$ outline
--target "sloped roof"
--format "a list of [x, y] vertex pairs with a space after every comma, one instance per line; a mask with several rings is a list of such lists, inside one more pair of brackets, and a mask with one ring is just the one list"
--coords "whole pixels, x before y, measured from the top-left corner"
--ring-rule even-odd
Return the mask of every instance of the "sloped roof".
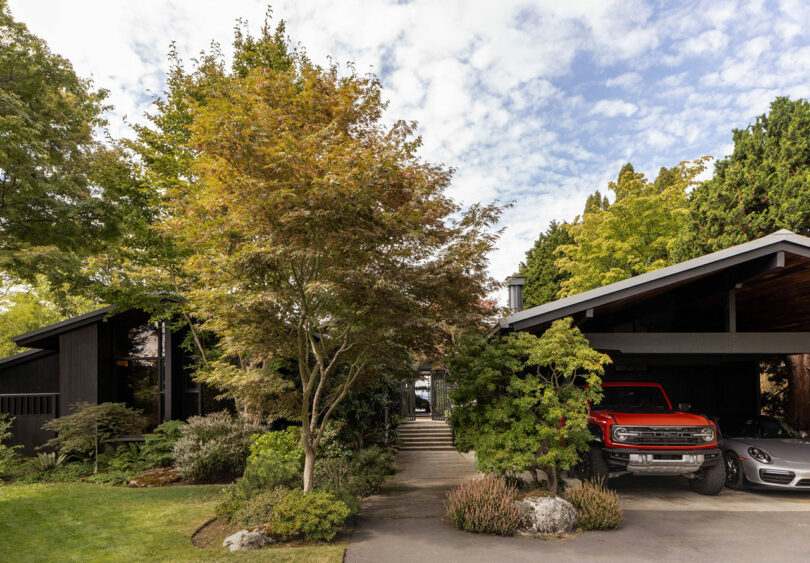
[[114, 306], [107, 306], [91, 312], [69, 319], [12, 337], [10, 340], [20, 346], [27, 347], [35, 347], [44, 340], [60, 334], [64, 332], [103, 320], [109, 314], [114, 310]]
[[6, 368], [21, 363], [39, 358], [48, 355], [55, 353], [49, 350], [38, 350], [29, 350], [18, 353], [17, 354], [0, 359], [0, 369]]
[[500, 329], [520, 330], [542, 324], [599, 306], [719, 271], [741, 263], [782, 251], [810, 258], [810, 237], [798, 235], [788, 230], [781, 230], [772, 234], [735, 246], [644, 274], [597, 288], [572, 296], [514, 313], [500, 321]]

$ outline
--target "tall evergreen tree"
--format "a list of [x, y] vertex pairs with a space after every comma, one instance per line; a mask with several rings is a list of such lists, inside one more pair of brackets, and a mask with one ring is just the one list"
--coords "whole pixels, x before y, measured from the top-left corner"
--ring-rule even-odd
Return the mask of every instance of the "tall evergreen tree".
[[[526, 281], [523, 294], [524, 304], [526, 308], [538, 306], [557, 299], [562, 287], [562, 283], [571, 275], [560, 270], [556, 264], [556, 250], [562, 245], [572, 244], [573, 240], [567, 230], [567, 224], [552, 221], [546, 231], [540, 234], [533, 247], [526, 254], [525, 262], [520, 265], [519, 275], [526, 276]], [[592, 196], [598, 198], [601, 203], [602, 197], [598, 192]]]

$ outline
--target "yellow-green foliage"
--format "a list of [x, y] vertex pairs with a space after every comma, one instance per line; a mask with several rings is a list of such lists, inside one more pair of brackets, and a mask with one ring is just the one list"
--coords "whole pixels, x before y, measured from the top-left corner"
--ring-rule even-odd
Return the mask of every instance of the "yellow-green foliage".
[[607, 488], [603, 480], [583, 482], [580, 486], [567, 489], [562, 495], [574, 506], [577, 512], [579, 527], [583, 530], [599, 530], [620, 528], [623, 522], [623, 513], [617, 493]]

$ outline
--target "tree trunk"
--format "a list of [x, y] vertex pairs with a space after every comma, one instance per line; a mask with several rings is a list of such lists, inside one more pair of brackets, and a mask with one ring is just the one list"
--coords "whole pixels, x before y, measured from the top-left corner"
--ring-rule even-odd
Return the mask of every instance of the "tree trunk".
[[786, 411], [786, 420], [792, 426], [800, 430], [810, 430], [810, 368], [810, 354], [792, 355], [786, 357], [786, 362], [788, 369], [788, 387]]
[[553, 495], [557, 495], [558, 486], [557, 471], [555, 466], [545, 467], [544, 470], [548, 478], [548, 491]]
[[305, 461], [303, 479], [303, 492], [306, 494], [312, 491], [314, 472], [314, 465], [316, 457], [316, 453], [314, 449], [305, 447]]

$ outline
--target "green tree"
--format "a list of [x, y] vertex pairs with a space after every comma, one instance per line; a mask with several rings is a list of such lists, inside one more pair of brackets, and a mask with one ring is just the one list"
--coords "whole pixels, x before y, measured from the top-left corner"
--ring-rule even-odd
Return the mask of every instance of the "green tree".
[[810, 102], [804, 99], [792, 100], [786, 97], [779, 97], [771, 104], [769, 113], [758, 116], [747, 128], [733, 130], [734, 149], [732, 154], [716, 162], [713, 178], [697, 187], [689, 197], [689, 212], [685, 235], [678, 244], [679, 258], [684, 259], [698, 256], [758, 238], [781, 229], [788, 229], [803, 235], [810, 235]]
[[[761, 115], [746, 128], [733, 130], [734, 149], [731, 155], [716, 162], [714, 178], [696, 187], [689, 199], [689, 214], [684, 234], [677, 243], [677, 254], [682, 260], [755, 239], [784, 228], [803, 235], [810, 235], [810, 102], [780, 97], [772, 102], [769, 113]], [[787, 356], [788, 386], [785, 417], [798, 428], [810, 428], [810, 355]]]
[[606, 207], [591, 202], [583, 216], [567, 229], [574, 243], [560, 245], [556, 252], [557, 256], [556, 267], [568, 277], [562, 280], [559, 297], [568, 296], [658, 269], [674, 262], [673, 253], [677, 238], [684, 226], [687, 212], [687, 190], [696, 183], [695, 178], [705, 169], [705, 157], [692, 162], [683, 162], [671, 169], [662, 168], [656, 181], [651, 183], [641, 173], [637, 173], [629, 163], [623, 167], [616, 182], [611, 182], [608, 187], [615, 195], [615, 201]]
[[[575, 243], [568, 233], [568, 224], [552, 221], [547, 230], [538, 237], [532, 249], [527, 252], [525, 261], [520, 266], [519, 275], [526, 276], [526, 281], [523, 294], [524, 304], [526, 308], [538, 306], [557, 299], [561, 291], [563, 282], [569, 278], [570, 274], [561, 270], [556, 263], [557, 258], [556, 251], [561, 246]], [[593, 197], [602, 198], [597, 192]]]
[[201, 101], [187, 100], [192, 109], [189, 146], [195, 149], [190, 169], [192, 181], [170, 188], [166, 226], [191, 253], [185, 267], [200, 281], [189, 295], [204, 328], [219, 336], [225, 361], [212, 365], [201, 377], [226, 389], [244, 383], [243, 373], [264, 379], [264, 387], [275, 389], [283, 377], [275, 361], [291, 357], [295, 360], [297, 402], [305, 455], [304, 490], [311, 490], [313, 465], [329, 418], [355, 384], [411, 365], [415, 353], [431, 354], [447, 339], [447, 327], [487, 312], [484, 299], [495, 284], [486, 273], [487, 255], [497, 236], [491, 228], [500, 215], [497, 207], [477, 206], [464, 210], [445, 195], [451, 171], [422, 161], [415, 155], [420, 143], [412, 124], [399, 122], [388, 128], [380, 123], [385, 106], [377, 78], [312, 65], [301, 53], [294, 53], [290, 68], [263, 66], [226, 75], [209, 86]]
[[94, 461], [94, 473], [98, 472], [98, 457], [100, 450], [108, 440], [139, 431], [143, 428], [143, 421], [138, 410], [129, 408], [123, 403], [108, 403], [99, 404], [79, 403], [71, 405], [73, 412], [71, 414], [50, 420], [43, 425], [43, 430], [56, 432], [57, 436], [44, 444], [42, 448], [55, 448], [60, 454], [71, 455], [89, 455]]
[[43, 40], [31, 34], [25, 25], [14, 20], [5, 0], [0, 0], [0, 153], [0, 270], [29, 281], [37, 273], [44, 273], [57, 285], [74, 278], [81, 265], [81, 257], [104, 248], [104, 242], [119, 235], [118, 209], [128, 196], [126, 191], [121, 192], [115, 180], [119, 173], [121, 152], [98, 141], [95, 132], [107, 125], [102, 116], [108, 106], [103, 105], [108, 91], [94, 90], [90, 81], [78, 77], [67, 60], [51, 52]]
[[592, 437], [587, 425], [591, 403], [601, 400], [601, 377], [610, 358], [590, 348], [588, 341], [568, 318], [557, 321], [540, 337], [527, 333], [515, 333], [488, 340], [477, 336], [467, 336], [456, 352], [448, 358], [450, 381], [457, 386], [450, 394], [455, 406], [451, 416], [457, 446], [463, 450], [475, 449], [479, 469], [489, 472], [517, 472], [532, 471], [537, 480], [537, 469], [548, 475], [550, 491], [556, 492], [558, 471], [570, 468], [579, 461], [579, 453], [586, 450]]
[[62, 287], [55, 288], [42, 276], [38, 276], [32, 285], [21, 288], [16, 288], [0, 301], [0, 359], [25, 350], [10, 341], [12, 337], [96, 309], [97, 305], [95, 301], [85, 298], [71, 295]]

